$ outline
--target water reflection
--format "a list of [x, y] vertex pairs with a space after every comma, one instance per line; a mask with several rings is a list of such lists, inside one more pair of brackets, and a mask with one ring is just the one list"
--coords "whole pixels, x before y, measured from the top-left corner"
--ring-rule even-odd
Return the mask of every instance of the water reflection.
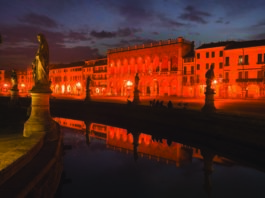
[[212, 190], [213, 188], [211, 178], [213, 171], [213, 164], [216, 164], [224, 166], [232, 166], [235, 162], [221, 156], [216, 155], [214, 152], [207, 148], [196, 148], [180, 143], [147, 134], [131, 129], [124, 129], [112, 126], [110, 126], [98, 123], [94, 123], [87, 121], [86, 122], [62, 118], [53, 118], [63, 126], [76, 129], [86, 137], [86, 143], [88, 147], [90, 147], [92, 139], [97, 139], [105, 142], [106, 146], [108, 149], [125, 153], [132, 153], [135, 161], [137, 161], [139, 157], [155, 161], [166, 164], [170, 164], [174, 163], [176, 167], [182, 167], [190, 165], [193, 159], [197, 159], [203, 161], [203, 167], [201, 171], [205, 177], [201, 179], [202, 188], [206, 193], [205, 197], [212, 197]]

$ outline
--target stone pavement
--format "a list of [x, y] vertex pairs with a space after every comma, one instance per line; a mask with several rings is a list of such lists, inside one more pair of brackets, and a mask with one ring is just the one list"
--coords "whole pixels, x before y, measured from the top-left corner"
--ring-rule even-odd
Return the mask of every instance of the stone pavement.
[[0, 127], [0, 176], [1, 180], [0, 181], [0, 185], [11, 176], [14, 171], [24, 166], [31, 159], [25, 159], [24, 155], [34, 155], [36, 147], [41, 147], [43, 138], [45, 133], [40, 133], [28, 138], [23, 137], [23, 125], [26, 118], [26, 111], [22, 109], [18, 108], [9, 108], [6, 106], [1, 106]]

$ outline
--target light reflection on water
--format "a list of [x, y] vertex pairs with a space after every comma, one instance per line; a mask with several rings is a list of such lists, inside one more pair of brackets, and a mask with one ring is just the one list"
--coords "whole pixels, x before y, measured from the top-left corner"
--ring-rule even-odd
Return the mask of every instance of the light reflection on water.
[[208, 150], [203, 151], [189, 146], [174, 142], [169, 145], [165, 139], [156, 140], [150, 135], [137, 132], [130, 133], [125, 129], [90, 122], [88, 130], [82, 121], [77, 121], [58, 118], [57, 120], [63, 125], [73, 128], [67, 128], [63, 127], [65, 145], [72, 145], [72, 150], [67, 150], [64, 159], [64, 168], [66, 175], [64, 180], [70, 179], [72, 182], [63, 184], [60, 189], [58, 194], [62, 197], [155, 197], [250, 197], [265, 197], [265, 193], [262, 189], [265, 181], [265, 174], [259, 171], [238, 165], [232, 161], [222, 157], [214, 155]]

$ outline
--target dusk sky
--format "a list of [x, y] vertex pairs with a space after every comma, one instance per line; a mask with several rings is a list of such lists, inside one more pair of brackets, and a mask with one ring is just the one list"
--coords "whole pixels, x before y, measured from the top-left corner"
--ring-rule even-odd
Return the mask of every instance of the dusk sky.
[[190, 41], [195, 41], [195, 46], [208, 42], [213, 42], [231, 40], [242, 40], [265, 39], [265, 5], [264, 0], [145, 0], [1, 0], [0, 7], [0, 33], [2, 36], [2, 44], [0, 44], [0, 69], [19, 68], [25, 68], [31, 65], [38, 47], [36, 35], [42, 32], [46, 37], [50, 50], [50, 63], [68, 63], [82, 60], [86, 60], [100, 56], [106, 56], [107, 49], [145, 43], [149, 43], [153, 41], [165, 40], [170, 38], [174, 39], [181, 36]]

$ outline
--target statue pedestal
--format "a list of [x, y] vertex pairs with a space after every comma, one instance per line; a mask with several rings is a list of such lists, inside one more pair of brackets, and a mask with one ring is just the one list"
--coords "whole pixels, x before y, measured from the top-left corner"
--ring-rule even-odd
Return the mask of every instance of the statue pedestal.
[[14, 106], [12, 105], [18, 105], [19, 101], [19, 93], [18, 95], [19, 90], [16, 88], [12, 88], [10, 91], [11, 95], [10, 96], [10, 105]]
[[203, 112], [211, 113], [216, 112], [216, 109], [214, 105], [214, 95], [215, 93], [213, 89], [207, 89], [205, 93], [205, 103], [202, 109]]
[[134, 92], [133, 104], [140, 104], [139, 94], [139, 90], [137, 89], [135, 89]]
[[31, 95], [31, 111], [29, 119], [24, 123], [24, 127], [23, 134], [24, 137], [30, 137], [32, 134], [40, 132], [45, 132], [46, 134], [46, 139], [49, 141], [53, 141], [58, 139], [59, 137], [60, 128], [58, 123], [57, 122], [53, 120], [50, 114], [50, 106], [49, 101], [51, 93], [52, 93], [50, 89], [40, 89], [35, 87], [30, 91]]
[[85, 100], [87, 102], [91, 101], [90, 90], [88, 91], [86, 91], [86, 95]]

